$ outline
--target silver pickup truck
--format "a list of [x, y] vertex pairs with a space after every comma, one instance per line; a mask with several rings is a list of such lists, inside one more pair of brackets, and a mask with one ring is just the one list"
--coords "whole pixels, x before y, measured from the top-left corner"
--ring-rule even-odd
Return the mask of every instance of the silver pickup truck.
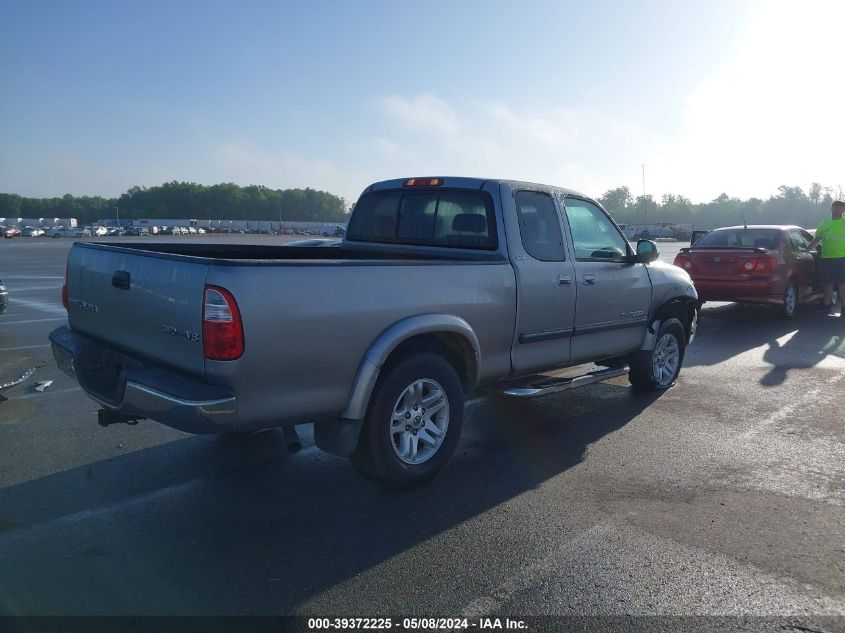
[[674, 384], [696, 328], [696, 290], [683, 269], [659, 262], [657, 244], [643, 239], [633, 249], [610, 217], [594, 200], [567, 189], [523, 182], [446, 177], [384, 181], [368, 186], [357, 202], [344, 239], [338, 247], [294, 247], [228, 243], [76, 243], [69, 253], [64, 297], [69, 324], [50, 333], [55, 359], [101, 407], [100, 424], [148, 418], [191, 433], [240, 433], [313, 422], [315, 443], [324, 450], [349, 457], [360, 472], [387, 485], [401, 487], [429, 480], [445, 465], [460, 439], [465, 397], [480, 388], [512, 398], [536, 397], [626, 374], [634, 388], [661, 390]]

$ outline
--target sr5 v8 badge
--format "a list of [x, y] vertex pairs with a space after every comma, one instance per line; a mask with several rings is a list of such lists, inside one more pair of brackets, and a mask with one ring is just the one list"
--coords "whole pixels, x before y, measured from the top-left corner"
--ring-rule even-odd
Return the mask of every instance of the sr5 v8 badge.
[[194, 342], [199, 342], [200, 336], [198, 332], [189, 330], [180, 330], [172, 326], [162, 324], [160, 327], [160, 332], [167, 335], [181, 338], [185, 338], [189, 341]]

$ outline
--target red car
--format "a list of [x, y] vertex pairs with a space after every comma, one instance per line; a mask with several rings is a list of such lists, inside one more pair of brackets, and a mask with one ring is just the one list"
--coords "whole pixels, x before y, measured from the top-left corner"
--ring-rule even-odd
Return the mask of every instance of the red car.
[[21, 230], [17, 227], [10, 227], [4, 231], [4, 237], [7, 238], [21, 237]]
[[805, 230], [796, 226], [768, 225], [721, 227], [707, 233], [688, 248], [682, 248], [673, 263], [689, 273], [696, 287], [700, 301], [729, 301], [778, 305], [782, 316], [793, 317], [799, 304], [820, 301], [821, 289], [818, 280], [817, 253], [809, 251], [807, 247], [814, 237]]

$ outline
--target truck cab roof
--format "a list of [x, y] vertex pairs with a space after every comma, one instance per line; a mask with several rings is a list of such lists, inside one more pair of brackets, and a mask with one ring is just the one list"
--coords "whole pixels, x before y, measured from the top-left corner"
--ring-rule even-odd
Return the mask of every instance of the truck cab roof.
[[411, 178], [427, 180], [432, 178], [436, 178], [443, 183], [438, 185], [447, 188], [470, 189], [481, 189], [489, 183], [494, 183], [507, 186], [513, 189], [527, 189], [578, 197], [592, 200], [591, 197], [571, 189], [550, 185], [525, 181], [502, 179], [495, 179], [472, 177], [447, 176], [447, 177], [411, 177], [379, 181], [367, 187], [363, 193], [393, 189], [402, 189]]

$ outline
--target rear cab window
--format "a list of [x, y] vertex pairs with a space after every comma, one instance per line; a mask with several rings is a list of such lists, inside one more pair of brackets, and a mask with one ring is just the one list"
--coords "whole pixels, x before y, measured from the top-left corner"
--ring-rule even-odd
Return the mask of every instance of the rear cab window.
[[355, 241], [473, 249], [494, 250], [498, 247], [495, 216], [491, 198], [485, 192], [473, 190], [422, 190], [418, 191], [381, 191], [364, 194], [359, 200], [351, 217], [346, 237], [347, 241]]

